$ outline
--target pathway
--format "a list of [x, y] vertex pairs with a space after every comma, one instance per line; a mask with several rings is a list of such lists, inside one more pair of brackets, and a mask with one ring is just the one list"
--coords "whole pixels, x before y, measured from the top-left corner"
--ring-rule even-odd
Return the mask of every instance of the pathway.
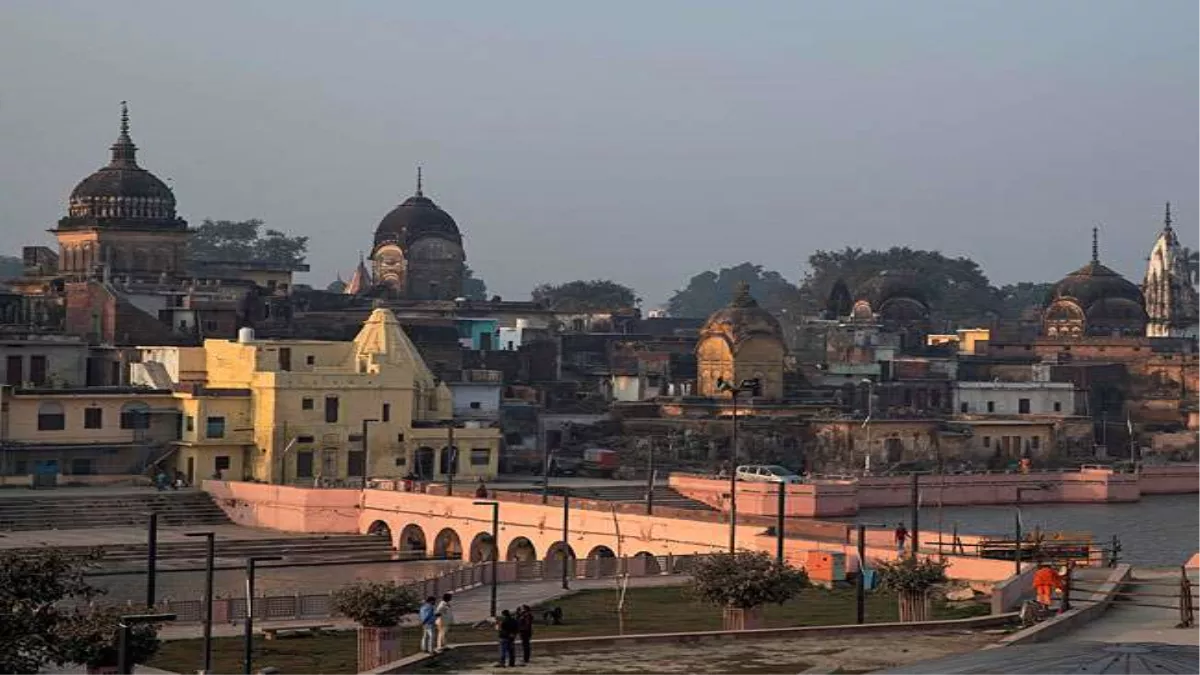
[[[571, 591], [563, 591], [560, 581], [517, 582], [498, 585], [497, 602], [499, 609], [512, 609], [521, 604], [535, 605], [548, 602], [578, 590], [601, 589], [615, 589], [615, 579], [586, 579], [570, 580]], [[490, 587], [482, 586], [455, 594], [453, 602], [456, 622], [460, 624], [472, 624], [490, 617]], [[202, 624], [165, 625], [160, 633], [161, 638], [167, 640], [198, 638], [202, 636]], [[629, 587], [651, 587], [681, 585], [687, 582], [687, 576], [664, 576], [629, 578]], [[326, 621], [315, 619], [303, 621], [257, 622], [256, 626], [276, 624], [319, 623], [330, 623], [337, 629], [351, 629], [357, 627], [354, 622], [343, 619], [333, 619]], [[242, 636], [242, 624], [220, 623], [213, 626], [213, 634], [217, 637], [229, 637]]]
[[[1091, 641], [1108, 643], [1129, 642], [1154, 642], [1181, 645], [1200, 645], [1200, 632], [1195, 628], [1174, 628], [1179, 621], [1178, 600], [1179, 569], [1134, 568], [1133, 573], [1133, 582], [1123, 589], [1136, 593], [1174, 594], [1174, 597], [1138, 597], [1114, 601], [1100, 617], [1068, 633], [1056, 641], [1065, 642]], [[1164, 609], [1133, 605], [1129, 602], [1163, 605]], [[1188, 572], [1194, 584], [1197, 582], [1195, 569]]]

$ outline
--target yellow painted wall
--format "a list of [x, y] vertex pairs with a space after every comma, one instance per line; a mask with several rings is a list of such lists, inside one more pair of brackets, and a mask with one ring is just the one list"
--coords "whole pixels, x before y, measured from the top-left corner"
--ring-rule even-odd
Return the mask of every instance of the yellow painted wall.
[[[150, 394], [81, 395], [77, 393], [47, 393], [43, 394], [27, 394], [6, 397], [7, 409], [6, 440], [24, 443], [126, 443], [134, 441], [134, 429], [121, 429], [119, 416], [123, 406], [132, 402], [144, 403], [154, 409], [171, 408], [175, 405], [170, 395]], [[61, 430], [38, 430], [39, 411], [45, 403], [61, 406], [65, 419], [65, 428]], [[89, 429], [84, 426], [86, 408], [99, 408], [101, 412], [101, 428]]]

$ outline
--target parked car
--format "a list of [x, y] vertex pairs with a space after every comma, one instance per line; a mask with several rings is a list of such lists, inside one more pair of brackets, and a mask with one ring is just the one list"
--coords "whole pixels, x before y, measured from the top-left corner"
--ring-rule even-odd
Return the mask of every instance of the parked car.
[[774, 465], [743, 465], [736, 468], [736, 476], [738, 480], [752, 482], [793, 483], [803, 483], [803, 478], [782, 466]]

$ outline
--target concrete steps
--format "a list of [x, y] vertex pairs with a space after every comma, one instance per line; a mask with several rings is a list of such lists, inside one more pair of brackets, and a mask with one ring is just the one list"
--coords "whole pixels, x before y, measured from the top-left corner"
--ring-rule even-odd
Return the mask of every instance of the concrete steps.
[[187, 490], [159, 492], [148, 488], [145, 493], [121, 492], [110, 495], [96, 494], [72, 495], [66, 489], [28, 496], [7, 496], [0, 500], [0, 531], [63, 530], [145, 526], [150, 512], [158, 512], [159, 526], [199, 526], [232, 524], [227, 516], [206, 493], [194, 490]]
[[[216, 539], [215, 553], [217, 558], [241, 560], [251, 556], [281, 555], [292, 561], [330, 561], [354, 559], [387, 559], [393, 554], [388, 538], [371, 535], [315, 535], [310, 537], [235, 539]], [[189, 561], [201, 566], [206, 556], [206, 542], [201, 538], [187, 541], [160, 541], [156, 548], [159, 561]], [[144, 566], [148, 553], [146, 544], [139, 545], [101, 546], [103, 556], [100, 563], [104, 566]], [[82, 553], [97, 547], [66, 547], [66, 550]], [[17, 553], [36, 549], [15, 549]]]

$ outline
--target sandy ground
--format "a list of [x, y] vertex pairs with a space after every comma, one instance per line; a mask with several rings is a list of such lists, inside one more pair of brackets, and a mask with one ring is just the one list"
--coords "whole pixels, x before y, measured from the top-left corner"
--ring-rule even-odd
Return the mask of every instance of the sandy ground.
[[[517, 667], [521, 672], [574, 674], [709, 673], [773, 674], [778, 673], [861, 673], [976, 650], [999, 639], [1001, 631], [948, 631], [934, 634], [849, 637], [722, 641], [634, 646], [622, 649], [606, 648], [539, 656], [535, 651], [530, 665]], [[455, 655], [451, 653], [429, 668], [427, 672], [481, 673], [506, 672], [497, 666], [494, 659]]]

